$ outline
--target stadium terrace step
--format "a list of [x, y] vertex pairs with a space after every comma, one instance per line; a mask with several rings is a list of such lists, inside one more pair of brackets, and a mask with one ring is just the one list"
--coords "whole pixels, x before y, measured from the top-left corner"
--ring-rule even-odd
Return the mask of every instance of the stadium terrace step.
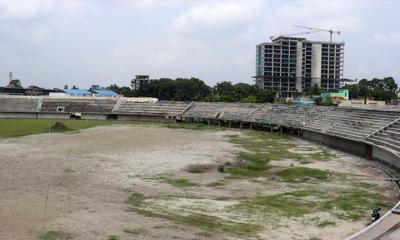
[[113, 108], [117, 102], [117, 99], [68, 99], [62, 98], [64, 99], [50, 98], [43, 98], [42, 103], [40, 110], [42, 112], [75, 112], [106, 113], [111, 112]]
[[385, 132], [384, 132], [376, 134], [378, 136], [384, 136], [386, 138], [391, 138], [397, 140], [399, 143], [400, 145], [400, 133], [391, 133], [387, 131]]
[[0, 112], [37, 112], [37, 108], [39, 100], [38, 96], [34, 98], [25, 97], [27, 98], [19, 97], [0, 97]]
[[388, 148], [393, 150], [399, 153], [400, 153], [400, 145], [396, 145], [389, 143], [385, 140], [383, 140], [375, 138], [369, 138], [367, 141], [374, 143], [377, 145], [381, 145]]
[[400, 146], [400, 141], [397, 140], [393, 138], [384, 136], [385, 135], [375, 135], [377, 136], [373, 136], [372, 139], [376, 139], [379, 140], [395, 145]]
[[190, 103], [186, 102], [175, 102], [177, 103], [171, 102], [161, 101], [154, 103], [142, 103], [126, 101], [121, 101], [114, 111], [116, 113], [132, 114], [143, 115], [175, 116], [179, 115], [187, 108]]
[[231, 121], [239, 120], [243, 121], [247, 119], [253, 112], [262, 106], [262, 104], [255, 104], [233, 103], [206, 103], [200, 102], [202, 103], [196, 103], [188, 110], [183, 114], [184, 117], [199, 118], [205, 118], [227, 120], [233, 120]]

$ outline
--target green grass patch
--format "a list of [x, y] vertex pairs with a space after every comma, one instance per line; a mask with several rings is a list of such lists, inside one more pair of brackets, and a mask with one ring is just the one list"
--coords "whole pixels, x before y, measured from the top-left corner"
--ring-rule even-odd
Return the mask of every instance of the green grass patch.
[[314, 192], [296, 191], [294, 192], [290, 192], [279, 194], [267, 196], [258, 196], [242, 200], [240, 204], [234, 206], [231, 208], [236, 208], [244, 210], [250, 214], [265, 214], [266, 216], [270, 216], [274, 215], [288, 217], [298, 217], [314, 212], [318, 205], [318, 203], [313, 201], [303, 199], [304, 197], [309, 196], [314, 194]]
[[129, 198], [126, 203], [127, 203], [133, 206], [140, 206], [143, 202], [143, 201], [147, 199], [143, 194], [135, 192], [134, 194], [133, 192]]
[[[315, 161], [326, 160], [334, 156], [334, 155], [326, 151], [322, 151], [314, 154], [305, 154], [292, 152], [288, 150], [299, 146], [288, 136], [269, 133], [249, 132], [248, 137], [242, 138], [235, 137], [230, 139], [231, 143], [237, 144], [249, 151], [247, 152], [240, 153], [238, 157], [241, 161], [225, 166], [224, 172], [230, 174], [234, 177], [256, 177], [264, 175], [269, 168], [268, 163], [273, 160], [277, 161], [285, 159], [293, 159], [303, 164], [311, 163]], [[325, 177], [318, 175], [313, 175], [313, 172], [309, 172], [305, 171], [304, 174], [312, 174], [317, 180]], [[304, 180], [305, 176], [299, 180]], [[310, 148], [310, 150], [315, 150], [314, 148]], [[294, 172], [294, 174], [299, 173], [301, 172]]]
[[[336, 156], [336, 155], [331, 153], [324, 150], [320, 152], [307, 154], [305, 153], [299, 153], [288, 151], [299, 146], [288, 136], [271, 133], [249, 132], [251, 133], [246, 134], [250, 137], [246, 138], [231, 138], [230, 142], [237, 144], [253, 153], [261, 154], [265, 156], [270, 160], [294, 159], [295, 160], [300, 161], [304, 164], [310, 163], [314, 161], [324, 161]], [[303, 147], [303, 149], [308, 150], [316, 150], [315, 148]]]
[[179, 188], [183, 188], [199, 186], [199, 184], [191, 181], [187, 179], [180, 178], [176, 179], [172, 178], [163, 178], [163, 180], [164, 182], [169, 184], [175, 187]]
[[222, 232], [220, 231], [239, 235], [244, 236], [250, 236], [255, 235], [257, 231], [261, 229], [259, 225], [232, 222], [220, 220], [214, 217], [208, 216], [206, 215], [193, 213], [188, 215], [180, 215], [176, 213], [171, 213], [162, 211], [156, 212], [143, 208], [144, 206], [143, 201], [149, 198], [139, 193], [133, 193], [126, 202], [130, 205], [129, 211], [135, 212], [144, 216], [158, 218], [168, 220], [178, 224], [188, 225], [209, 231]]
[[[278, 219], [282, 217], [300, 217], [310, 213], [321, 212], [327, 212], [332, 214], [341, 219], [355, 221], [359, 220], [363, 217], [369, 217], [369, 213], [372, 209], [377, 207], [386, 208], [390, 207], [389, 203], [383, 196], [365, 190], [354, 188], [337, 192], [328, 190], [324, 191], [317, 189], [308, 189], [296, 191], [292, 191], [268, 196], [259, 196], [241, 199], [239, 204], [231, 207], [232, 211], [240, 210], [245, 211], [250, 215], [262, 214], [269, 218], [274, 217]], [[336, 224], [333, 222], [323, 221], [317, 223], [318, 228]]]
[[310, 237], [309, 240], [322, 240], [320, 238], [316, 237]]
[[228, 129], [226, 128], [220, 127], [218, 126], [202, 124], [196, 124], [178, 123], [170, 123], [166, 124], [161, 125], [164, 127], [176, 129], [180, 129], [199, 130], [219, 130], [223, 131]]
[[62, 132], [71, 131], [73, 130], [69, 127], [68, 127], [62, 123], [61, 122], [57, 122], [55, 123], [50, 127], [50, 131], [53, 132]]
[[226, 185], [226, 181], [224, 180], [218, 180], [220, 181], [216, 181], [208, 184], [205, 186], [212, 187], [217, 187], [224, 186]]
[[336, 226], [336, 223], [332, 221], [326, 220], [324, 220], [322, 221], [316, 224], [318, 225], [315, 225], [319, 228], [324, 228], [328, 226]]
[[292, 167], [280, 171], [276, 174], [279, 176], [285, 181], [290, 182], [302, 182], [310, 180], [315, 180], [324, 181], [328, 180], [330, 174], [329, 172], [313, 168], [299, 167]]
[[115, 235], [110, 235], [109, 237], [108, 235], [108, 240], [120, 240], [121, 238], [119, 236]]
[[193, 164], [189, 165], [186, 169], [187, 172], [192, 173], [204, 173], [212, 169], [213, 167], [212, 165], [200, 164]]
[[141, 122], [132, 122], [105, 120], [60, 120], [38, 119], [0, 119], [0, 138], [17, 137], [33, 134], [44, 133], [49, 133], [49, 126], [51, 132], [76, 131], [80, 129], [88, 128], [97, 126], [113, 124], [132, 124], [134, 123], [141, 124]]
[[200, 125], [196, 125], [181, 123], [176, 123], [176, 124], [157, 122], [135, 121], [100, 120], [73, 120], [67, 119], [63, 120], [47, 119], [0, 119], [0, 138], [18, 137], [27, 135], [43, 133], [49, 133], [49, 127], [51, 132], [79, 131], [77, 130], [82, 129], [105, 125], [120, 124], [128, 124], [133, 125], [162, 127], [173, 128], [182, 128], [196, 130], [205, 130], [209, 129], [218, 130], [225, 130], [227, 129], [214, 126]]
[[336, 213], [336, 216], [342, 219], [355, 221], [359, 219], [364, 216], [366, 211], [370, 211], [374, 208], [380, 207], [382, 208], [386, 208], [390, 207], [389, 203], [379, 194], [370, 192], [365, 190], [353, 188], [354, 189], [349, 189], [340, 193], [334, 198], [323, 203], [322, 208], [324, 210], [338, 209], [343, 211]]
[[362, 182], [355, 182], [353, 185], [356, 187], [364, 188], [366, 189], [370, 189], [376, 187], [377, 185], [372, 183]]
[[57, 231], [50, 231], [45, 233], [44, 233], [39, 236], [39, 239], [42, 240], [67, 240], [72, 239], [72, 238], [71, 234], [63, 232]]
[[328, 152], [324, 150], [322, 152], [310, 154], [310, 157], [314, 160], [321, 161], [325, 161], [330, 159], [333, 158], [337, 157], [336, 154]]
[[211, 231], [216, 232], [221, 232], [233, 234], [243, 236], [254, 236], [261, 228], [260, 226], [252, 224], [240, 223], [224, 221], [215, 218], [210, 216], [200, 214], [178, 215], [180, 214], [162, 212], [158, 213], [143, 209], [139, 208], [133, 208], [130, 210], [145, 216], [157, 218], [168, 220], [178, 224], [186, 225], [206, 230], [207, 232]]
[[123, 229], [124, 232], [129, 234], [138, 235], [142, 235], [147, 233], [148, 231], [146, 229], [140, 228], [137, 228], [133, 229]]

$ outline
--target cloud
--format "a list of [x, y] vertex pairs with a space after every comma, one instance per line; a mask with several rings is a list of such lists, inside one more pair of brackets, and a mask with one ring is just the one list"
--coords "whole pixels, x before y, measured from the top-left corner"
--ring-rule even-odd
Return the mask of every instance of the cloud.
[[126, 2], [131, 9], [135, 10], [144, 11], [153, 10], [157, 8], [163, 7], [164, 8], [168, 7], [171, 8], [178, 6], [185, 2], [185, 0], [127, 0]]
[[373, 39], [377, 42], [383, 45], [391, 46], [396, 45], [400, 46], [400, 31], [398, 32], [381, 33], [377, 33], [373, 35]]
[[45, 0], [41, 1], [37, 1], [9, 0], [0, 0], [0, 18], [5, 19], [25, 19], [34, 17], [41, 11], [47, 10], [51, 8], [54, 2], [52, 1], [47, 1]]
[[74, 1], [58, 0], [60, 1], [52, 0], [0, 0], [0, 19], [11, 20], [28, 20], [35, 17], [39, 16], [44, 13], [49, 13], [55, 10], [55, 9], [64, 11], [65, 12], [73, 12], [77, 10], [84, 3], [80, 1]]
[[[301, 25], [325, 29], [332, 29], [340, 31], [345, 35], [354, 33], [360, 31], [364, 26], [360, 16], [357, 15], [357, 10], [362, 9], [361, 3], [350, 1], [306, 1], [304, 0], [287, 3], [266, 15], [266, 20], [268, 32], [272, 35], [288, 33], [307, 32], [307, 29], [296, 28], [292, 25]], [[313, 35], [320, 39], [323, 34], [313, 34], [308, 36], [313, 39]]]
[[175, 19], [172, 25], [171, 29], [176, 32], [194, 32], [199, 27], [214, 27], [230, 25], [236, 24], [243, 21], [253, 18], [259, 12], [260, 8], [263, 4], [261, 1], [224, 1], [220, 2], [207, 2], [203, 4], [196, 6], [192, 8], [188, 11], [181, 14]]

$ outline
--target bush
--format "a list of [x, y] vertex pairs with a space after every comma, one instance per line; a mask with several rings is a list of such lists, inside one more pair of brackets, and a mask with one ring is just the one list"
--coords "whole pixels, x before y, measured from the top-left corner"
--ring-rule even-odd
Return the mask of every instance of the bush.
[[224, 165], [219, 165], [217, 169], [219, 172], [224, 173], [225, 169]]
[[189, 165], [186, 170], [188, 171], [186, 172], [195, 173], [203, 173], [209, 170], [212, 166], [208, 165], [196, 164], [191, 164], [193, 165]]
[[52, 132], [59, 132], [69, 131], [73, 130], [62, 123], [61, 122], [57, 122], [52, 126], [50, 128]]
[[334, 103], [333, 99], [329, 96], [325, 98], [324, 98], [321, 103], [322, 106], [333, 106], [334, 104]]

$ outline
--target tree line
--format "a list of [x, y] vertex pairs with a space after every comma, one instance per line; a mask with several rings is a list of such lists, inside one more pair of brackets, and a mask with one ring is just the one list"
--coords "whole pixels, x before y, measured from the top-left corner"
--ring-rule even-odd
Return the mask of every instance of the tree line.
[[[398, 90], [398, 86], [395, 81], [392, 77], [386, 77], [382, 79], [374, 78], [370, 80], [366, 79], [362, 79], [355, 84], [347, 84], [341, 88], [349, 90], [349, 95], [350, 99], [361, 99], [365, 98], [384, 101], [389, 101], [397, 98], [396, 90]], [[311, 87], [306, 87], [304, 90], [304, 96], [314, 96], [319, 95], [325, 91], [318, 86], [319, 85], [315, 85]]]
[[374, 78], [371, 80], [364, 79], [360, 80], [357, 84], [351, 85], [346, 85], [345, 88], [349, 89], [350, 98], [372, 98], [375, 100], [389, 101], [389, 100], [397, 98], [396, 92], [398, 88], [398, 86], [395, 81], [392, 77], [386, 77], [382, 79]]
[[[220, 102], [232, 102], [257, 103], [274, 102], [275, 94], [272, 90], [260, 88], [254, 85], [243, 83], [234, 84], [226, 81], [221, 82], [211, 87], [206, 84], [201, 80], [197, 78], [178, 78], [176, 79], [163, 78], [141, 86], [138, 90], [133, 90], [129, 87], [124, 86], [120, 87], [114, 84], [107, 88], [110, 89], [126, 97], [154, 97], [160, 100], [181, 101], [197, 101]], [[386, 77], [382, 79], [375, 78], [371, 80], [363, 79], [357, 83], [352, 85], [345, 85], [343, 88], [349, 89], [350, 94], [350, 98], [372, 98], [376, 100], [382, 100], [387, 101], [397, 98], [396, 93], [398, 86], [392, 77]], [[304, 88], [303, 96], [319, 95], [324, 91], [317, 85]]]
[[201, 80], [197, 78], [178, 78], [176, 79], [162, 78], [160, 79], [141, 86], [136, 91], [128, 87], [119, 87], [114, 84], [108, 87], [110, 89], [126, 97], [151, 97], [158, 98], [159, 100], [182, 101], [198, 101], [221, 102], [233, 102], [254, 103], [273, 102], [274, 100], [275, 93], [269, 90], [259, 88], [254, 85], [243, 83], [233, 84], [230, 82], [225, 82], [217, 83], [215, 86], [211, 87], [206, 84]]

